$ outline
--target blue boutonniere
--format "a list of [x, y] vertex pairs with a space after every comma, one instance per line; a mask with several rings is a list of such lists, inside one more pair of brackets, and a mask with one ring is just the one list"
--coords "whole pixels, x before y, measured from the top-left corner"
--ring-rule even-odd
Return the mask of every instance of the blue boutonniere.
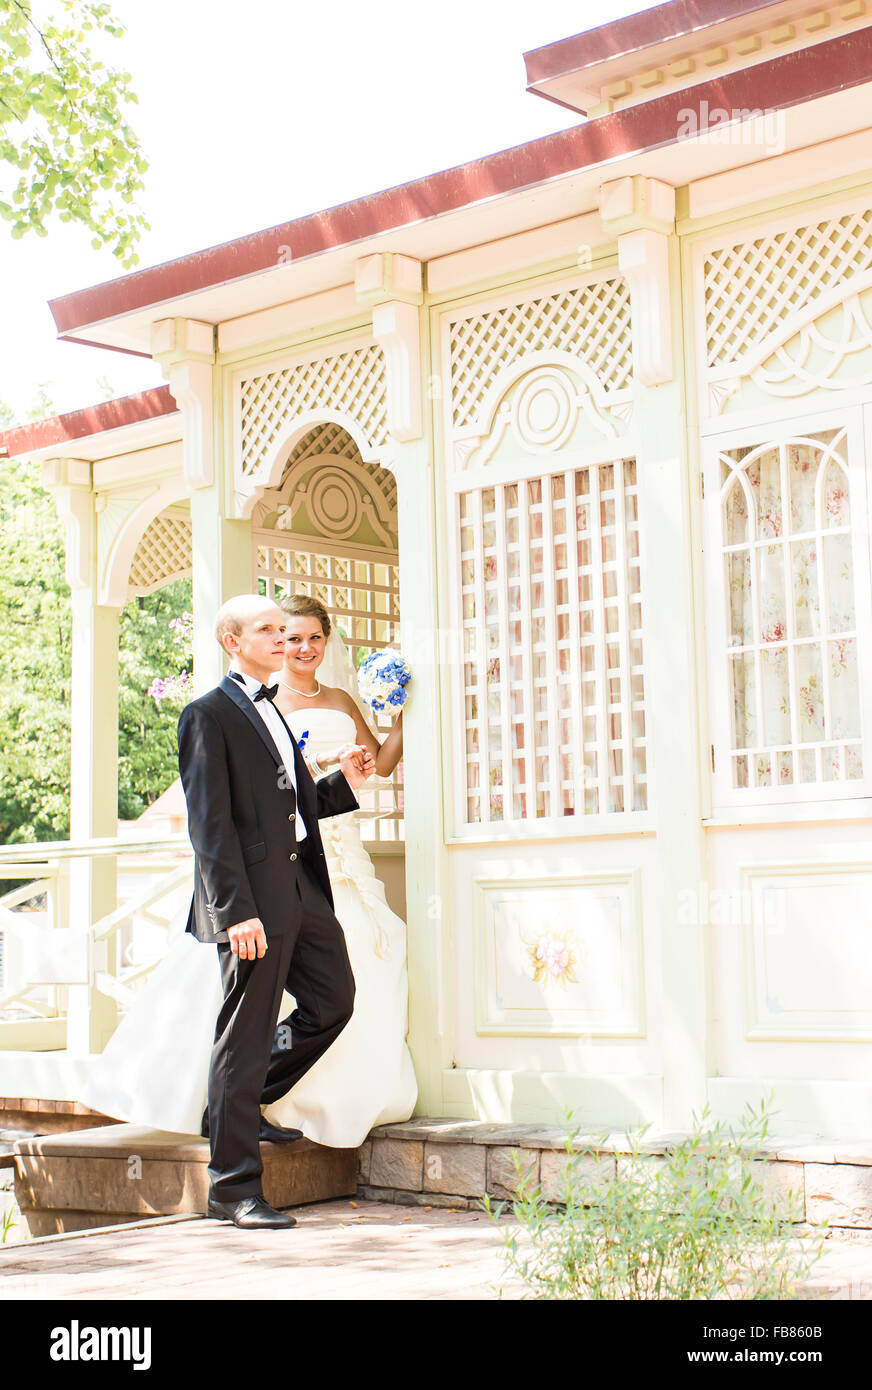
[[309, 731], [307, 730], [302, 732], [298, 740], [297, 741], [300, 752], [303, 753], [309, 737]]

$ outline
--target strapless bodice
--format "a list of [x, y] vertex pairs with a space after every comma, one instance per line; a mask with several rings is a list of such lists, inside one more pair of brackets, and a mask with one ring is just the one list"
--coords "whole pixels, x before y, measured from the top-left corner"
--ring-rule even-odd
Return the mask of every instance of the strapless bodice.
[[[358, 812], [347, 812], [340, 815], [320, 819], [319, 826], [331, 883], [334, 888], [341, 883], [346, 883], [356, 888], [366, 918], [370, 922], [376, 955], [385, 958], [389, 950], [389, 939], [382, 922], [382, 914], [386, 908], [384, 887], [375, 874], [373, 864], [360, 839]], [[358, 742], [355, 720], [345, 711], [327, 707], [291, 711], [285, 718], [298, 742], [305, 732], [308, 736], [303, 752], [305, 756], [310, 753], [318, 760], [319, 754], [332, 754], [341, 744]], [[325, 772], [335, 772], [336, 765], [332, 764]]]
[[332, 753], [342, 744], [357, 741], [356, 725], [352, 716], [342, 710], [326, 707], [308, 709], [298, 709], [284, 716], [298, 743], [305, 732], [308, 736], [303, 750], [304, 756], [310, 752], [317, 760], [320, 754]]

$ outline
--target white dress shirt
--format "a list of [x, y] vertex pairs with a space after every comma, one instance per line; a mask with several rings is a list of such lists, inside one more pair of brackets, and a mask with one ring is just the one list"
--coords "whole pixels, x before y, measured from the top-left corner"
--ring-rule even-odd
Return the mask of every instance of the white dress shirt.
[[[235, 681], [250, 699], [255, 709], [265, 724], [272, 738], [283, 764], [285, 773], [296, 794], [297, 790], [292, 736], [280, 713], [269, 699], [265, 698], [255, 702], [254, 697], [261, 688], [262, 682], [231, 666]], [[299, 810], [298, 798], [295, 825], [296, 840], [299, 842], [306, 837], [307, 831], [303, 818]]]

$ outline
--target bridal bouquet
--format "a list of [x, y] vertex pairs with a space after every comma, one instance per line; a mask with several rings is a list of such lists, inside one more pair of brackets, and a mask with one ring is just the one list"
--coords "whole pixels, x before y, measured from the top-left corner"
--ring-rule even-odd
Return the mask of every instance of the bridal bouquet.
[[406, 687], [411, 677], [409, 666], [399, 652], [391, 649], [385, 649], [373, 653], [367, 658], [358, 671], [358, 688], [362, 700], [376, 712], [388, 709], [399, 710], [405, 702], [408, 693]]

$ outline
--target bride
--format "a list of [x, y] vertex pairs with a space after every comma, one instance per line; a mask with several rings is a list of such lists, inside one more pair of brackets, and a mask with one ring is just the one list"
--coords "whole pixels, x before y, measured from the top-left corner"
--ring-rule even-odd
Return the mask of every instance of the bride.
[[[361, 840], [355, 812], [319, 821], [337, 917], [344, 931], [356, 988], [353, 1016], [335, 1042], [286, 1095], [265, 1106], [264, 1115], [271, 1124], [300, 1129], [309, 1140], [332, 1147], [358, 1147], [375, 1125], [405, 1120], [411, 1115], [418, 1091], [407, 1045], [407, 983], [404, 922], [392, 912]], [[170, 947], [100, 1056], [95, 1059], [79, 1099], [114, 1118], [173, 1132], [198, 1134], [205, 1105], [209, 1059], [222, 994], [216, 949], [198, 942], [184, 930], [188, 904], [170, 927]], [[275, 700], [316, 778], [338, 762], [339, 749], [350, 742], [364, 744], [374, 756], [378, 776], [389, 776], [402, 757], [402, 714], [382, 745], [371, 731], [353, 695], [354, 674], [349, 655], [323, 604], [297, 593], [280, 604], [287, 617], [285, 657]], [[285, 994], [274, 1045], [281, 1048], [294, 1002]]]

